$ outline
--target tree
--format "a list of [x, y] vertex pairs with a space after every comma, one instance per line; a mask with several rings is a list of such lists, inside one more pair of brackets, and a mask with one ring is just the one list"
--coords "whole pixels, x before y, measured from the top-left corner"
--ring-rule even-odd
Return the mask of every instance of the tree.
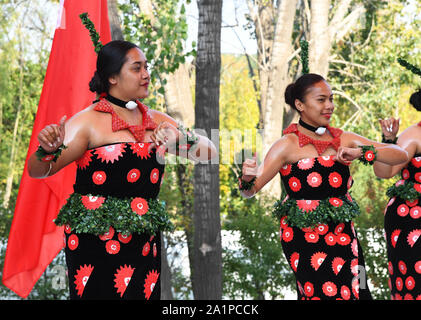
[[[222, 258], [220, 212], [219, 197], [219, 164], [199, 163], [195, 165], [194, 180], [194, 244], [193, 289], [195, 299], [222, 299]], [[219, 129], [219, 96], [221, 57], [220, 50], [222, 11], [222, 0], [198, 0], [199, 21], [198, 28], [198, 40], [196, 64], [195, 104], [195, 118], [196, 128], [204, 129], [210, 138], [212, 129]]]

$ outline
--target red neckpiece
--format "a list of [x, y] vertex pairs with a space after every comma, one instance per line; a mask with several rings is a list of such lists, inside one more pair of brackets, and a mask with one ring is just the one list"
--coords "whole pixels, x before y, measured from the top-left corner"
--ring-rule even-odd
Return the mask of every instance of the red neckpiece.
[[153, 121], [148, 113], [148, 107], [140, 102], [136, 101], [139, 109], [142, 113], [142, 125], [129, 125], [117, 115], [110, 103], [105, 99], [101, 98], [97, 105], [93, 109], [97, 111], [110, 113], [112, 116], [112, 130], [113, 132], [121, 130], [128, 129], [132, 134], [138, 142], [143, 141], [145, 131], [148, 129], [154, 130], [158, 125]]
[[316, 140], [304, 134], [299, 131], [296, 122], [284, 130], [282, 134], [294, 133], [298, 136], [299, 140], [299, 146], [302, 147], [308, 144], [312, 144], [316, 149], [319, 155], [320, 156], [327, 148], [331, 146], [337, 151], [340, 145], [340, 136], [343, 131], [339, 129], [328, 126], [327, 127], [330, 133], [333, 137], [333, 139], [329, 141]]

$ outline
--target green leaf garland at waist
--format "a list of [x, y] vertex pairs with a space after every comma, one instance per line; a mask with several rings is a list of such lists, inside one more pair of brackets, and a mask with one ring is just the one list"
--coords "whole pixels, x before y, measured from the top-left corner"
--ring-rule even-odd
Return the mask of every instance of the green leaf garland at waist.
[[67, 200], [67, 202], [61, 209], [57, 217], [54, 221], [56, 225], [67, 225], [76, 233], [89, 233], [99, 235], [106, 233], [111, 225], [118, 232], [125, 234], [138, 233], [144, 233], [155, 234], [159, 231], [167, 230], [172, 231], [174, 227], [165, 208], [165, 203], [156, 199], [147, 200], [139, 197], [129, 198], [104, 197], [100, 196], [84, 195], [73, 193]]
[[391, 198], [394, 197], [399, 197], [404, 200], [410, 200], [412, 201], [420, 197], [421, 193], [421, 184], [410, 181], [399, 180], [399, 181], [392, 186], [388, 188], [387, 193], [386, 191], [387, 196]]
[[336, 222], [348, 222], [360, 214], [359, 206], [351, 197], [348, 193], [345, 196], [333, 197], [321, 200], [293, 199], [286, 198], [286, 199], [275, 202], [274, 206], [273, 215], [279, 219], [286, 216], [286, 222], [291, 226], [302, 228], [313, 227], [321, 223]]

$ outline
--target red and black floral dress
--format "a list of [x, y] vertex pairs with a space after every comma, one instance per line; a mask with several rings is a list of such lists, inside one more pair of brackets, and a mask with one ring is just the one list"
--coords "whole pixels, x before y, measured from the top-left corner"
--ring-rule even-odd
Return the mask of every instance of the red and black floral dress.
[[[149, 150], [150, 143], [140, 142], [122, 142], [103, 146], [88, 150], [77, 162], [77, 172], [74, 192], [60, 211], [55, 223], [64, 226], [65, 236], [65, 250], [71, 299], [160, 299], [160, 230], [170, 230], [172, 226], [165, 209], [165, 204], [157, 199], [165, 166], [163, 155], [153, 149]], [[147, 106], [140, 105], [143, 116], [143, 126], [131, 128], [138, 136], [154, 126], [147, 114]], [[125, 123], [118, 119], [107, 101], [101, 100], [95, 110], [102, 112], [109, 112], [113, 114], [113, 126], [120, 127]]]
[[[352, 219], [359, 214], [359, 207], [349, 193], [353, 181], [349, 171], [349, 167], [334, 160], [334, 156], [318, 156], [320, 157], [302, 159], [295, 163], [285, 165], [280, 172], [287, 195], [285, 199], [275, 204], [275, 214], [280, 220], [280, 238], [285, 255], [296, 277], [297, 292], [298, 298], [303, 300], [336, 299], [352, 300], [359, 299], [372, 299], [367, 283], [364, 260]], [[296, 133], [299, 137], [300, 146], [310, 143], [314, 144], [320, 155], [330, 146], [336, 149], [340, 144], [341, 130], [328, 127], [334, 139], [320, 144], [299, 132], [295, 124], [287, 128], [284, 133]]]
[[388, 189], [387, 195], [391, 198], [385, 210], [384, 225], [387, 245], [389, 278], [389, 286], [391, 290], [391, 297], [395, 300], [421, 300], [421, 242], [420, 238], [421, 234], [421, 154], [416, 154], [401, 172], [402, 179], [398, 181]]

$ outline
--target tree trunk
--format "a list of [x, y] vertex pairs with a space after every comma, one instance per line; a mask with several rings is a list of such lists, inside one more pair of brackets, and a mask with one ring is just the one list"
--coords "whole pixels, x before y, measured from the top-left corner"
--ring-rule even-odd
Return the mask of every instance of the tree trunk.
[[119, 17], [119, 13], [117, 5], [117, 0], [107, 0], [108, 12], [112, 40], [124, 40], [124, 37], [121, 28], [120, 20]]
[[[200, 163], [195, 166], [194, 181], [194, 233], [193, 292], [196, 300], [222, 299], [222, 259], [219, 190], [219, 164]], [[198, 41], [196, 65], [196, 80], [195, 93], [196, 97], [195, 116], [196, 127], [205, 130], [210, 138], [212, 129], [219, 129], [219, 95], [221, 56], [220, 52], [222, 9], [222, 0], [198, 0], [199, 21], [198, 26]]]

